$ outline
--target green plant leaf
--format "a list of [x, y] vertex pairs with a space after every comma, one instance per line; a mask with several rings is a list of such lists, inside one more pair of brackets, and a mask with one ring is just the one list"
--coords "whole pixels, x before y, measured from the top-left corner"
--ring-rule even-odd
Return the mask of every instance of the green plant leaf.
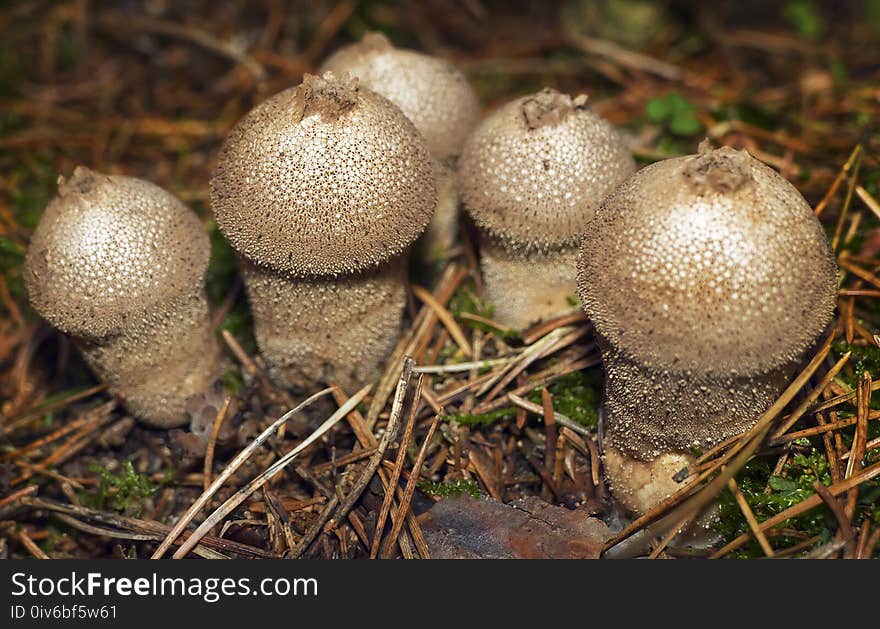
[[770, 487], [775, 491], [795, 491], [798, 487], [796, 482], [781, 476], [771, 476], [768, 482]]
[[784, 17], [801, 36], [814, 40], [820, 38], [824, 31], [824, 24], [822, 16], [815, 3], [809, 0], [796, 0], [787, 3], [784, 7], [782, 12]]
[[653, 97], [646, 102], [645, 109], [645, 114], [649, 121], [653, 123], [660, 123], [667, 119], [671, 112], [668, 104], [665, 98], [661, 97]]
[[691, 136], [698, 133], [703, 129], [701, 124], [692, 111], [687, 111], [683, 110], [675, 113], [669, 123], [669, 130], [674, 134], [678, 136]]

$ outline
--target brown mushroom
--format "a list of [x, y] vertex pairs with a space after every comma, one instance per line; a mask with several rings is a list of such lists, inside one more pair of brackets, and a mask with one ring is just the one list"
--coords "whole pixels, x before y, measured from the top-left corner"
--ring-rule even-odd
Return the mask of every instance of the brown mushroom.
[[423, 238], [424, 249], [431, 260], [442, 259], [453, 245], [457, 237], [459, 199], [453, 170], [464, 141], [477, 122], [479, 107], [475, 93], [462, 73], [446, 60], [412, 50], [396, 48], [381, 33], [367, 33], [360, 42], [339, 49], [324, 62], [320, 71], [331, 71], [339, 75], [346, 73], [359, 79], [364, 86], [384, 96], [401, 109], [425, 138], [432, 154], [438, 162], [435, 166], [437, 176], [438, 202], [434, 218]]
[[488, 302], [494, 306], [496, 320], [517, 330], [536, 320], [564, 312], [572, 307], [570, 300], [576, 295], [575, 264], [580, 238], [603, 198], [635, 170], [634, 161], [614, 127], [587, 108], [585, 96], [571, 97], [548, 88], [506, 104], [482, 122], [467, 141], [458, 166], [463, 204], [481, 231], [481, 262]]
[[146, 424], [159, 427], [173, 427], [187, 422], [186, 401], [207, 390], [219, 376], [221, 361], [218, 345], [209, 321], [204, 281], [210, 254], [209, 240], [197, 216], [173, 196], [151, 183], [131, 177], [109, 176], [79, 166], [69, 180], [60, 179], [58, 196], [49, 203], [32, 238], [24, 266], [24, 276], [30, 301], [35, 310], [55, 327], [72, 336], [90, 368], [117, 394], [122, 395], [129, 410]]
[[821, 227], [806, 201], [787, 180], [743, 151], [724, 148], [713, 150], [704, 142], [698, 154], [658, 162], [639, 171], [604, 201], [582, 242], [578, 274], [579, 294], [598, 335], [607, 375], [605, 399], [605, 468], [616, 496], [634, 513], [643, 513], [676, 489], [669, 460], [678, 465], [693, 461], [692, 449], [706, 449], [749, 428], [785, 387], [797, 365], [831, 320], [836, 298], [838, 268]]
[[257, 106], [236, 125], [222, 147], [211, 183], [211, 202], [221, 231], [245, 260], [244, 274], [255, 322], [256, 338], [274, 380], [284, 387], [307, 387], [318, 382], [336, 381], [347, 388], [372, 378], [395, 342], [405, 304], [405, 252], [430, 221], [436, 202], [432, 163], [425, 141], [399, 109], [381, 96], [351, 80], [327, 73], [322, 77], [306, 75], [301, 85], [284, 91]]

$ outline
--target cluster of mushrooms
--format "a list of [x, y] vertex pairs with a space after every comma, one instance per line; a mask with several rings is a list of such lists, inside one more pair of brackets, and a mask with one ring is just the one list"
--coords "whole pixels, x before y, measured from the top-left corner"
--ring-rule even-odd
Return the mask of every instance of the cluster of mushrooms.
[[[805, 200], [789, 182], [745, 152], [701, 145], [697, 154], [658, 162], [639, 170], [617, 129], [588, 108], [586, 100], [549, 89], [506, 103], [480, 122], [477, 98], [461, 73], [442, 59], [393, 47], [384, 36], [372, 34], [332, 55], [317, 74], [259, 104], [236, 125], [221, 148], [210, 187], [211, 204], [219, 229], [239, 256], [262, 358], [277, 385], [302, 391], [333, 381], [348, 389], [374, 381], [397, 340], [405, 308], [408, 255], [420, 235], [428, 253], [450, 249], [458, 232], [458, 209], [462, 205], [478, 228], [485, 295], [500, 323], [515, 329], [570, 311], [577, 294], [596, 332], [606, 372], [602, 443], [605, 470], [615, 497], [631, 514], [643, 514], [678, 488], [674, 475], [693, 461], [693, 453], [747, 430], [780, 393], [832, 317], [838, 279], [835, 261], [822, 229]], [[214, 384], [225, 365], [209, 318], [204, 282], [209, 256], [209, 241], [198, 216], [167, 192], [141, 179], [101, 174], [79, 166], [46, 208], [28, 251], [24, 274], [31, 304], [52, 325], [71, 336], [90, 367], [144, 424], [165, 428], [187, 423], [187, 402]]]

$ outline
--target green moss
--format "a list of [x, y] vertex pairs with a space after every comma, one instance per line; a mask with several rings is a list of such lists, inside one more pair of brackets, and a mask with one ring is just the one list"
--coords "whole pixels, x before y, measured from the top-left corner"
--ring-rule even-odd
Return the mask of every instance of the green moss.
[[[759, 522], [767, 519], [801, 502], [814, 494], [813, 484], [818, 480], [827, 486], [832, 482], [824, 452], [813, 448], [809, 454], [796, 454], [785, 467], [782, 476], [773, 476], [771, 462], [765, 458], [752, 459], [737, 477], [738, 485]], [[782, 526], [802, 533], [804, 537], [820, 536], [824, 541], [830, 539], [836, 529], [835, 521], [830, 511], [823, 505], [785, 522]], [[719, 497], [719, 521], [716, 526], [725, 543], [750, 530], [745, 518], [731, 493], [726, 489]], [[760, 547], [753, 540], [730, 556], [741, 558], [763, 556]], [[782, 548], [801, 542], [800, 537], [773, 537], [771, 542], [775, 548]], [[768, 493], [763, 493], [766, 485], [771, 489]]]
[[122, 462], [119, 473], [115, 474], [97, 465], [90, 466], [88, 470], [99, 475], [100, 480], [96, 490], [81, 495], [81, 501], [86, 505], [96, 509], [104, 509], [108, 505], [115, 510], [129, 514], [140, 515], [144, 508], [145, 500], [155, 494], [163, 483], [154, 483], [146, 476], [137, 473], [129, 460]]
[[[209, 299], [214, 307], [218, 307], [225, 299], [237, 279], [238, 273], [238, 258], [215, 224], [211, 222], [209, 229], [211, 248], [211, 260], [206, 278], [206, 288]], [[234, 303], [219, 325], [219, 330], [228, 330], [239, 342], [247, 353], [252, 354], [257, 351], [257, 345], [253, 333], [253, 323], [251, 311], [245, 298], [241, 295]]]
[[[849, 345], [844, 341], [840, 341], [833, 344], [832, 349], [839, 357], [848, 352], [853, 352], [848, 365], [852, 368], [851, 376], [847, 375], [849, 370], [841, 371], [840, 376], [848, 386], [855, 389], [862, 373], [866, 371], [873, 375], [880, 374], [880, 348], [873, 345]], [[873, 395], [871, 407], [880, 410], [880, 396]]]
[[[596, 428], [598, 423], [598, 408], [601, 402], [602, 394], [602, 374], [597, 370], [588, 370], [569, 373], [552, 382], [548, 387], [548, 391], [552, 399], [554, 410], [590, 428]], [[536, 388], [527, 397], [536, 404], [541, 404], [541, 388]]]
[[65, 536], [63, 532], [56, 526], [50, 523], [46, 526], [47, 536], [38, 546], [47, 553], [53, 553]]
[[516, 410], [512, 407], [506, 407], [483, 413], [477, 414], [459, 413], [449, 414], [443, 417], [448, 420], [471, 427], [481, 427], [491, 425], [498, 421], [506, 419], [512, 419], [515, 415]]
[[220, 379], [225, 393], [233, 397], [237, 397], [244, 387], [244, 382], [242, 378], [241, 371], [237, 369], [230, 369], [223, 373]]
[[518, 333], [514, 331], [503, 329], [478, 321], [467, 319], [459, 319], [462, 313], [473, 314], [491, 320], [495, 312], [493, 306], [484, 302], [475, 294], [476, 288], [472, 279], [462, 284], [450, 300], [448, 307], [451, 313], [465, 325], [471, 328], [492, 333], [503, 338], [518, 338]]
[[[31, 231], [36, 227], [43, 210], [55, 191], [55, 174], [49, 161], [33, 155], [28, 161], [8, 173], [8, 204], [16, 224], [24, 230]], [[5, 279], [11, 295], [20, 299], [24, 297], [22, 269], [26, 248], [16, 239], [0, 235], [0, 273]], [[17, 123], [15, 117], [0, 116], [0, 136], [11, 131]]]
[[479, 497], [480, 493], [478, 484], [473, 480], [458, 479], [444, 482], [423, 481], [418, 484], [418, 488], [424, 493], [428, 495], [445, 497], [458, 496], [467, 494], [475, 498]]

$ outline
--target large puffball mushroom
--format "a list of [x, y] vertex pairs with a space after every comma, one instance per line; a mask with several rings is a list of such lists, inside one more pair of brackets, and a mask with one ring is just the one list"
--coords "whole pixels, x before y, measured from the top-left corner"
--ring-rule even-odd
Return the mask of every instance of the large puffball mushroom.
[[481, 261], [487, 299], [494, 307], [497, 322], [518, 329], [571, 308], [570, 299], [576, 294], [575, 265], [580, 238], [604, 197], [635, 170], [635, 163], [615, 128], [587, 107], [585, 96], [572, 97], [548, 88], [508, 103], [485, 119], [466, 142], [458, 167], [463, 204], [481, 231]]
[[218, 225], [230, 244], [244, 259], [244, 277], [254, 316], [257, 341], [272, 378], [283, 387], [307, 388], [319, 382], [338, 381], [345, 389], [370, 380], [393, 348], [405, 305], [405, 251], [429, 223], [437, 202], [432, 161], [424, 139], [399, 109], [383, 97], [349, 79], [327, 73], [322, 77], [306, 75], [301, 85], [284, 91], [255, 107], [233, 129], [221, 149], [211, 185], [211, 198]]
[[832, 319], [837, 289], [837, 266], [820, 224], [799, 192], [784, 178], [743, 151], [724, 148], [713, 150], [704, 142], [698, 154], [661, 161], [642, 169], [606, 198], [584, 236], [578, 264], [578, 285], [583, 307], [596, 328], [607, 376], [604, 407], [606, 472], [614, 492], [632, 512], [644, 513], [678, 487], [669, 472], [673, 465], [693, 463], [692, 449], [706, 449], [749, 429], [786, 386], [798, 364]]
[[468, 135], [477, 123], [479, 108], [477, 97], [464, 75], [446, 60], [412, 50], [397, 48], [381, 33], [367, 33], [360, 42], [343, 47], [330, 56], [322, 65], [321, 72], [331, 71], [338, 75], [345, 73], [358, 78], [364, 86], [384, 96], [397, 106], [413, 123], [426, 140], [431, 153], [438, 162], [435, 166], [437, 177], [438, 203], [433, 220], [423, 238], [423, 248], [432, 260], [444, 257], [457, 240], [459, 199], [454, 174], [455, 162]]
[[109, 176], [78, 166], [69, 180], [60, 179], [58, 196], [49, 203], [31, 240], [24, 266], [24, 279], [33, 309], [55, 327], [71, 336], [96, 376], [108, 384], [112, 392], [123, 397], [127, 408], [146, 424], [162, 428], [182, 425], [187, 421], [186, 402], [206, 390], [217, 380], [223, 361], [209, 320], [204, 281], [210, 254], [209, 240], [197, 216], [171, 194], [148, 182], [131, 177]]

